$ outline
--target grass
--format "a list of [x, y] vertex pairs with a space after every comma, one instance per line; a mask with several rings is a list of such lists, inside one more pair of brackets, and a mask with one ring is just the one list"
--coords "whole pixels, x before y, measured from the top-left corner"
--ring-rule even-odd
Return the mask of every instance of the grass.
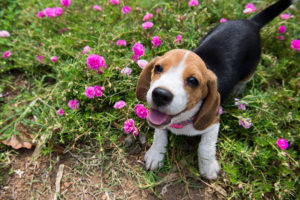
[[[69, 150], [89, 149], [98, 152], [107, 161], [113, 154], [116, 166], [120, 166], [141, 188], [150, 188], [158, 196], [154, 188], [162, 179], [157, 173], [166, 174], [172, 172], [173, 166], [177, 165], [182, 175], [178, 180], [186, 182], [188, 177], [194, 180], [200, 180], [194, 150], [186, 154], [184, 149], [186, 137], [171, 137], [164, 167], [153, 172], [145, 171], [143, 167], [134, 170], [128, 165], [121, 164], [128, 154], [128, 150], [124, 145], [123, 122], [129, 118], [133, 118], [140, 133], [147, 135], [147, 146], [151, 145], [153, 133], [144, 120], [138, 119], [133, 110], [138, 101], [135, 96], [135, 88], [138, 76], [141, 70], [132, 60], [133, 53], [131, 49], [134, 41], [142, 43], [145, 47], [145, 59], [149, 61], [156, 55], [160, 55], [171, 49], [178, 48], [193, 49], [204, 35], [219, 23], [221, 16], [228, 19], [247, 18], [251, 15], [242, 14], [246, 0], [236, 1], [219, 0], [215, 2], [209, 1], [201, 1], [198, 7], [189, 8], [186, 1], [121, 1], [118, 6], [114, 6], [107, 1], [75, 1], [63, 12], [62, 16], [53, 19], [36, 17], [37, 12], [47, 7], [57, 7], [60, 1], [44, 0], [30, 0], [26, 1], [0, 1], [0, 8], [7, 8], [0, 11], [0, 28], [11, 33], [10, 38], [0, 38], [0, 52], [10, 50], [13, 54], [7, 59], [0, 58], [0, 94], [9, 91], [8, 97], [1, 97], [0, 111], [1, 137], [6, 140], [13, 134], [20, 134], [18, 127], [22, 123], [33, 133], [35, 138], [46, 137], [46, 143], [42, 152], [50, 155], [55, 145], [60, 145]], [[218, 157], [224, 174], [215, 182], [225, 188], [228, 194], [227, 198], [257, 198], [284, 199], [299, 198], [299, 146], [300, 142], [299, 131], [299, 68], [300, 58], [299, 53], [290, 48], [290, 42], [300, 36], [300, 17], [296, 9], [290, 9], [285, 12], [292, 14], [291, 18], [285, 21], [278, 17], [261, 30], [263, 52], [261, 61], [253, 80], [249, 83], [241, 99], [248, 103], [247, 109], [243, 111], [234, 106], [233, 97], [222, 105], [226, 113], [222, 115], [220, 135], [218, 143]], [[82, 48], [87, 45], [91, 47], [91, 52], [104, 56], [108, 68], [101, 76], [86, 67], [86, 56], [82, 54]], [[105, 86], [105, 90], [101, 98], [89, 99], [84, 96], [85, 87], [95, 85]], [[0, 143], [0, 169], [10, 167], [6, 154], [12, 150]], [[142, 27], [142, 18], [148, 11], [153, 13], [153, 28], [145, 31]], [[249, 130], [238, 125], [239, 115], [250, 119], [252, 126]], [[278, 138], [285, 138], [289, 143], [289, 148], [284, 151], [275, 146]], [[159, 35], [164, 43], [160, 47], [152, 49], [151, 36]], [[67, 105], [68, 101], [75, 98], [79, 99], [80, 107], [77, 111], [70, 110]], [[279, 25], [285, 25], [287, 29], [284, 42], [277, 39]], [[130, 76], [123, 76], [115, 67], [129, 67], [134, 70]], [[274, 2], [270, 0], [253, 2], [259, 10]], [[126, 107], [119, 110], [113, 109], [113, 104], [121, 99], [126, 101]], [[132, 8], [131, 13], [125, 16], [119, 11], [124, 3]], [[118, 47], [114, 44], [119, 38], [127, 41], [127, 47]], [[97, 3], [102, 6], [103, 12], [93, 11], [92, 6]], [[179, 45], [173, 41], [179, 33], [184, 37]], [[111, 185], [118, 184], [115, 174], [111, 177]], [[54, 63], [50, 61], [50, 56], [58, 56], [58, 62]], [[58, 116], [57, 111], [61, 107], [66, 113], [62, 116]], [[37, 55], [44, 56], [43, 62], [38, 62]], [[159, 14], [155, 14], [155, 8], [163, 8]], [[57, 33], [65, 27], [65, 32]], [[37, 121], [31, 120], [36, 115]], [[181, 21], [180, 16], [185, 16]]]

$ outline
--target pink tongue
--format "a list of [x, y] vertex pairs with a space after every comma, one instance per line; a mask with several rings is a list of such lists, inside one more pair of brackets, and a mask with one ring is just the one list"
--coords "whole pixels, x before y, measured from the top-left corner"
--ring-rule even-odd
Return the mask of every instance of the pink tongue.
[[170, 116], [160, 112], [156, 110], [150, 109], [149, 116], [148, 115], [148, 120], [152, 123], [156, 125], [161, 125], [168, 121], [168, 122], [171, 121], [171, 117]]

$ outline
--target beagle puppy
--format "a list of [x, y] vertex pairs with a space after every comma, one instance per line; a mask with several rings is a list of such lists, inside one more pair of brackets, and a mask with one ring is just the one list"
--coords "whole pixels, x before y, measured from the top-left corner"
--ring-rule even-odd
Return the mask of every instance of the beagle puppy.
[[198, 154], [199, 170], [201, 175], [209, 179], [216, 179], [219, 171], [220, 167], [216, 158], [216, 144], [220, 125], [218, 110], [221, 99], [224, 100], [232, 91], [242, 87], [250, 80], [258, 64], [261, 53], [260, 38], [259, 31], [263, 26], [291, 5], [292, 0], [279, 0], [279, 1], [248, 20], [236, 20], [228, 21], [219, 25], [206, 35], [200, 42], [199, 46], [193, 51], [181, 49], [175, 49], [167, 52], [162, 56], [157, 56], [142, 70], [137, 84], [136, 95], [139, 100], [147, 102], [150, 110], [147, 119], [149, 125], [155, 128], [154, 140], [152, 145], [145, 155], [146, 168], [152, 170], [162, 166], [162, 163], [168, 142], [167, 133], [169, 131], [174, 134], [179, 135], [194, 136], [201, 135], [201, 141], [198, 148]]

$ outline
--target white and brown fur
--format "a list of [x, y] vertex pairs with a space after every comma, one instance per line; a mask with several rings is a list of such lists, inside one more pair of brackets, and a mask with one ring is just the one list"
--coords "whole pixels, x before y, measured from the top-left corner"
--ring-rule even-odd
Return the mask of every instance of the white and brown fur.
[[[136, 92], [137, 98], [148, 103], [150, 109], [153, 109], [172, 117], [170, 122], [159, 126], [152, 123], [148, 120], [149, 125], [155, 128], [155, 133], [152, 147], [146, 152], [145, 159], [147, 169], [153, 170], [161, 166], [168, 142], [167, 133], [169, 131], [177, 135], [181, 135], [194, 136], [201, 135], [201, 141], [198, 148], [198, 157], [200, 174], [209, 179], [216, 179], [220, 168], [216, 158], [216, 146], [220, 124], [219, 119], [218, 110], [221, 99], [224, 100], [233, 89], [245, 84], [252, 77], [260, 58], [261, 52], [259, 30], [267, 23], [278, 15], [293, 2], [289, 0], [280, 0], [256, 15], [249, 20], [235, 20], [229, 21], [218, 26], [202, 39], [198, 47], [193, 51], [178, 49], [169, 51], [162, 56], [154, 58], [143, 70], [138, 80]], [[159, 105], [153, 101], [153, 89], [160, 88], [172, 94], [172, 100], [165, 105]], [[170, 127], [171, 124], [178, 123], [191, 118], [195, 116], [194, 122], [180, 129]], [[190, 76], [197, 80], [198, 84], [192, 88], [187, 81]], [[154, 70], [157, 65], [163, 69], [160, 73], [156, 73]]]

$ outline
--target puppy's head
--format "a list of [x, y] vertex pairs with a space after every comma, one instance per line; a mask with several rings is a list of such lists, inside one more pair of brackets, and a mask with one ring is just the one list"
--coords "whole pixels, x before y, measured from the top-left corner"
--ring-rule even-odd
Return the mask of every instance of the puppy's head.
[[169, 126], [181, 116], [195, 108], [201, 101], [202, 103], [194, 121], [194, 127], [199, 130], [203, 130], [212, 124], [216, 120], [220, 101], [220, 97], [217, 91], [217, 79], [213, 72], [207, 69], [202, 59], [196, 54], [187, 50], [176, 49], [167, 52], [163, 56], [154, 58], [143, 70], [140, 75], [137, 86], [136, 91], [137, 98], [142, 101], [147, 101], [150, 108], [150, 111], [147, 119], [149, 124], [155, 128], [165, 128]]

